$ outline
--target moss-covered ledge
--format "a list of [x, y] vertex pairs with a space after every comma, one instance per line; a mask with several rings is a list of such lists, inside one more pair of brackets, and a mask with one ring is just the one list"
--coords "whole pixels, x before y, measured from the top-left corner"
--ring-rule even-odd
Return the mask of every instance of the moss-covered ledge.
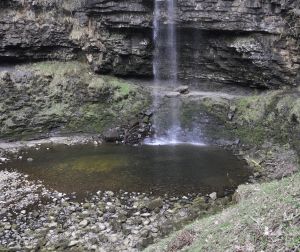
[[205, 141], [233, 149], [236, 153], [244, 158], [254, 170], [254, 173], [257, 178], [269, 179], [280, 178], [289, 175], [297, 171], [299, 166], [300, 142], [300, 93], [298, 89], [290, 89], [286, 90], [269, 91], [258, 94], [243, 96], [233, 96], [229, 97], [223, 94], [218, 94], [211, 96], [204, 96], [196, 98], [182, 97], [181, 116], [181, 122], [184, 127], [191, 127], [191, 123], [190, 118], [195, 118], [197, 124], [200, 128]]
[[113, 77], [96, 75], [91, 72], [87, 64], [75, 61], [71, 62], [45, 62], [23, 65], [9, 71], [0, 73], [0, 138], [19, 139], [33, 138], [51, 133], [67, 134], [68, 133], [102, 133], [109, 128], [128, 124], [136, 119], [138, 114], [147, 109], [151, 102], [149, 93], [143, 89], [129, 82]]

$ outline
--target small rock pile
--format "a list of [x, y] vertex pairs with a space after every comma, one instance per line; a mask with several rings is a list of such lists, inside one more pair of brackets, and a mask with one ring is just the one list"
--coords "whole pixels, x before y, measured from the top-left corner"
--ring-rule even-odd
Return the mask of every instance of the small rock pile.
[[142, 113], [138, 114], [136, 119], [130, 122], [129, 121], [127, 125], [125, 125], [107, 130], [103, 135], [103, 139], [107, 142], [116, 143], [118, 144], [123, 143], [121, 144], [135, 145], [140, 144], [145, 138], [150, 136], [152, 134], [151, 129], [151, 123], [152, 111], [147, 111]]

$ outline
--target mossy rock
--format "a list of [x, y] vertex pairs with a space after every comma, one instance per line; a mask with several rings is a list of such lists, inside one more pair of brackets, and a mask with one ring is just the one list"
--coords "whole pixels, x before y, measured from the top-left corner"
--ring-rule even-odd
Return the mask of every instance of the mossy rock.
[[88, 133], [101, 133], [110, 127], [114, 127], [125, 124], [134, 119], [141, 112], [149, 108], [151, 102], [150, 95], [143, 89], [127, 81], [114, 77], [97, 75], [91, 72], [89, 66], [86, 64], [75, 61], [69, 62], [44, 62], [18, 66], [16, 71], [8, 73], [9, 77], [0, 75], [0, 85], [1, 89], [0, 108], [2, 112], [0, 117], [1, 127], [0, 137], [3, 138], [7, 137], [16, 139], [32, 137], [50, 133], [48, 132], [73, 133], [79, 132]]

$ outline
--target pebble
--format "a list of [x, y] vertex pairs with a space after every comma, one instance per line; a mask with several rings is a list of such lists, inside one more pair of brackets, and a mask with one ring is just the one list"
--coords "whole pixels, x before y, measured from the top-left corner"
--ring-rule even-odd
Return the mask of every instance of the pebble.
[[109, 197], [113, 197], [114, 196], [114, 192], [110, 191], [107, 191], [106, 193]]
[[10, 230], [12, 226], [10, 225], [12, 224], [7, 223], [9, 224], [5, 224], [4, 227], [5, 230]]
[[149, 213], [145, 213], [141, 214], [141, 217], [150, 217], [152, 215]]
[[118, 237], [115, 235], [113, 236], [111, 236], [110, 239], [111, 242], [114, 243], [118, 241]]
[[56, 228], [58, 224], [56, 222], [52, 222], [48, 224], [48, 227], [51, 228]]
[[154, 233], [158, 233], [158, 229], [154, 227], [150, 230]]
[[131, 233], [136, 235], [139, 234], [139, 230], [131, 230]]
[[79, 226], [83, 228], [87, 226], [89, 223], [89, 221], [88, 220], [84, 220], [80, 222], [79, 225]]
[[70, 241], [70, 243], [68, 245], [68, 247], [72, 247], [78, 244], [80, 242], [76, 240], [74, 240]]
[[217, 194], [218, 193], [214, 192], [210, 194], [209, 195], [209, 196], [214, 202], [217, 198]]
[[106, 226], [103, 224], [101, 222], [98, 226], [101, 232], [102, 231], [106, 229]]

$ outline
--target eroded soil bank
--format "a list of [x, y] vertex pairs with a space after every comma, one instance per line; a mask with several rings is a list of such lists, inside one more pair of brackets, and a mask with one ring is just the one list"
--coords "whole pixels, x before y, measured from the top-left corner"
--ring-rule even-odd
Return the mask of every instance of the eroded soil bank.
[[233, 251], [299, 251], [300, 247], [299, 239], [300, 229], [299, 224], [300, 178], [299, 172], [289, 177], [267, 183], [240, 186], [237, 191], [236, 196], [238, 203], [226, 209], [219, 213], [206, 218], [200, 219], [155, 245], [148, 248], [146, 251]]

